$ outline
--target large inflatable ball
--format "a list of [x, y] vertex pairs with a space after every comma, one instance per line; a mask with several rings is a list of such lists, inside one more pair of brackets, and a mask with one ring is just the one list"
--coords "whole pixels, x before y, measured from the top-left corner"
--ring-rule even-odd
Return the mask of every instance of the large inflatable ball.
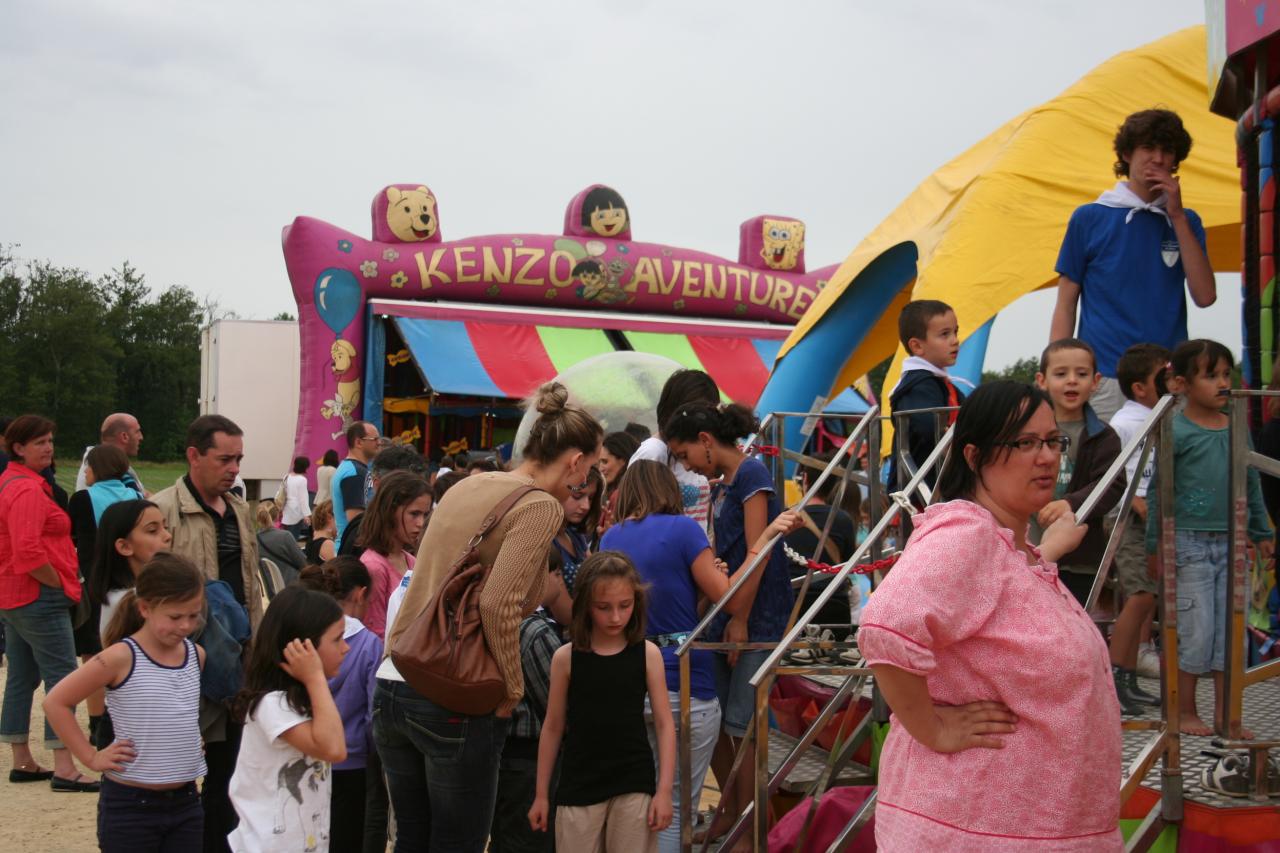
[[[606, 433], [622, 430], [629, 422], [641, 423], [657, 434], [656, 405], [663, 386], [670, 375], [682, 367], [676, 361], [660, 356], [645, 353], [620, 351], [595, 356], [578, 363], [554, 378], [569, 390], [571, 403], [587, 410], [600, 421]], [[514, 445], [514, 458], [518, 462], [536, 413], [531, 410], [526, 412], [518, 428]]]

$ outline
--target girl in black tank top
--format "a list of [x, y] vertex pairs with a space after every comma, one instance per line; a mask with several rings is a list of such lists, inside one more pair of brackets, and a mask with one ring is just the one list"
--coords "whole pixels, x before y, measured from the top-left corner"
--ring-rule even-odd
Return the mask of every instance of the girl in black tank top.
[[[564, 850], [599, 850], [607, 837], [609, 849], [656, 850], [657, 832], [671, 823], [675, 751], [674, 726], [667, 695], [663, 661], [657, 647], [644, 639], [645, 591], [634, 565], [620, 552], [606, 551], [590, 556], [579, 568], [571, 629], [571, 643], [557, 650], [552, 661], [549, 700], [540, 740], [535, 800], [528, 816], [533, 829], [545, 831], [552, 795], [556, 805], [556, 846]], [[659, 748], [656, 775], [644, 718], [646, 692], [650, 699]], [[549, 792], [550, 779], [563, 736], [564, 745], [558, 790]]]

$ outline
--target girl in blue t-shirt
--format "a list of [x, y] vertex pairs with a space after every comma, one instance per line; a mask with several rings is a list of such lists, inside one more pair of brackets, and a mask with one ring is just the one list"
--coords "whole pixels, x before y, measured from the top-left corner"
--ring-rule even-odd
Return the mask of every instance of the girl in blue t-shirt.
[[[758, 430], [758, 422], [751, 411], [742, 405], [693, 404], [679, 408], [662, 429], [672, 454], [689, 469], [708, 478], [722, 478], [711, 494], [716, 556], [735, 572], [744, 570], [773, 536], [789, 532], [802, 524], [795, 512], [783, 511], [773, 480], [764, 464], [740, 451], [737, 441]], [[731, 739], [744, 739], [754, 711], [754, 690], [748, 682], [767, 656], [768, 649], [713, 654], [724, 734], [712, 760], [712, 768], [725, 791], [712, 836], [727, 828], [750, 799], [754, 755], [744, 756], [735, 785], [726, 790], [735, 747]], [[712, 642], [776, 642], [782, 638], [794, 602], [787, 559], [780, 540], [736, 595], [735, 607], [716, 616], [706, 636]]]

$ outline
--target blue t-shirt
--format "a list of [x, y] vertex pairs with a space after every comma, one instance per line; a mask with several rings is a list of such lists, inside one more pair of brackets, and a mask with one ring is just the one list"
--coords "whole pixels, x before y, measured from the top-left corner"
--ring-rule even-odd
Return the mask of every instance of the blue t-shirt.
[[365, 509], [369, 495], [367, 483], [368, 466], [364, 463], [348, 458], [339, 465], [331, 480], [331, 490], [334, 516], [337, 533], [336, 540], [340, 541], [348, 522], [346, 515], [347, 509]]
[[559, 553], [562, 561], [561, 575], [568, 593], [572, 596], [574, 592], [576, 576], [582, 562], [589, 556], [590, 548], [590, 540], [581, 532], [571, 527], [566, 527], [565, 531], [573, 545], [572, 551], [565, 548], [558, 536], [552, 539], [552, 543]]
[[[648, 586], [647, 636], [655, 636], [692, 631], [700, 621], [697, 610], [698, 591], [691, 572], [692, 563], [709, 545], [707, 535], [696, 522], [684, 515], [650, 515], [643, 519], [623, 521], [607, 530], [601, 541], [601, 549], [620, 551], [629, 557]], [[711, 652], [704, 650], [690, 651], [691, 685], [692, 695], [700, 699], [710, 699], [716, 696]], [[664, 661], [668, 690], [679, 691], [679, 665], [675, 646], [665, 646], [660, 648]]]
[[[1176, 234], [1164, 216], [1153, 212], [1109, 207], [1094, 202], [1078, 207], [1071, 216], [1055, 270], [1081, 286], [1079, 326], [1077, 336], [1095, 349], [1098, 370], [1105, 376], [1115, 378], [1118, 359], [1128, 347], [1141, 342], [1157, 343], [1171, 350], [1187, 338], [1186, 279]], [[1187, 208], [1187, 219], [1202, 249], [1205, 245], [1205, 234], [1199, 215]]]
[[[731, 483], [718, 485], [712, 497], [716, 555], [727, 563], [731, 574], [737, 572], [746, 561], [748, 545], [745, 538], [744, 519], [744, 503], [758, 493], [765, 493], [767, 500], [767, 521], [771, 523], [782, 511], [772, 478], [763, 463], [753, 458], [746, 458], [740, 465]], [[787, 559], [780, 542], [770, 554], [748, 620], [748, 634], [751, 643], [781, 640], [794, 600]], [[710, 641], [719, 641], [730, 618], [728, 612], [721, 612], [707, 631]]]

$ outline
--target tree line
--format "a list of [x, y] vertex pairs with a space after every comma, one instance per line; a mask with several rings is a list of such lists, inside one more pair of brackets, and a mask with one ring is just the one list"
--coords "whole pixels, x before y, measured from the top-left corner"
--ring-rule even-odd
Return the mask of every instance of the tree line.
[[189, 289], [176, 285], [154, 294], [142, 275], [126, 262], [108, 274], [94, 277], [84, 271], [43, 262], [21, 262], [8, 247], [0, 247], [0, 413], [11, 417], [26, 413], [41, 413], [57, 422], [58, 456], [78, 455], [83, 447], [97, 442], [102, 419], [113, 410], [133, 413], [139, 420], [145, 435], [139, 453], [143, 459], [170, 460], [182, 457], [186, 427], [198, 413], [200, 382], [200, 330], [217, 314], [216, 302], [201, 302]]

